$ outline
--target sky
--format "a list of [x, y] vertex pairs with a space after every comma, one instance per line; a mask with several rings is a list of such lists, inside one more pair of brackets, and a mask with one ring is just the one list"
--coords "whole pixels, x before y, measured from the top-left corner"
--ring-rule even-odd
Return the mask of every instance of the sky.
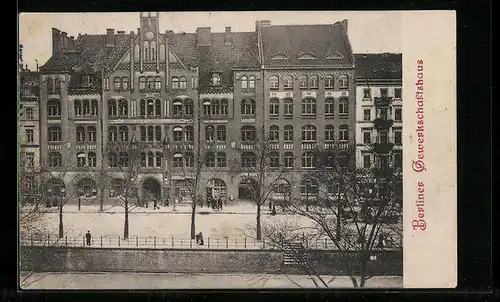
[[[272, 25], [301, 24], [329, 24], [348, 19], [348, 34], [354, 53], [401, 52], [402, 47], [401, 26], [402, 17], [400, 12], [357, 11], [353, 12], [334, 11], [253, 11], [251, 12], [160, 12], [160, 32], [171, 30], [178, 32], [194, 33], [197, 27], [211, 27], [213, 32], [224, 32], [226, 26], [230, 26], [233, 32], [255, 30], [255, 20], [270, 20]], [[36, 59], [40, 67], [51, 57], [52, 43], [51, 28], [55, 27], [75, 37], [79, 34], [105, 34], [107, 28], [124, 31], [128, 34], [132, 31], [137, 32], [139, 25], [139, 11], [130, 13], [23, 13], [19, 15], [19, 41], [23, 46], [23, 60], [30, 70], [36, 70]]]

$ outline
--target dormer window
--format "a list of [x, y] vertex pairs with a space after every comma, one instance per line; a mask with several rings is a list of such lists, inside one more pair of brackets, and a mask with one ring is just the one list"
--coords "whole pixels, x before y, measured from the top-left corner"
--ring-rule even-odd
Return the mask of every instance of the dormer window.
[[211, 76], [211, 84], [214, 86], [219, 86], [221, 83], [221, 74], [219, 73], [212, 73]]
[[282, 53], [277, 53], [279, 54], [275, 54], [271, 59], [272, 60], [288, 60], [289, 58], [286, 54]]
[[328, 52], [326, 55], [326, 59], [330, 60], [331, 58], [332, 60], [339, 59], [343, 59], [344, 57], [339, 51], [335, 51], [333, 52]]
[[309, 53], [305, 53], [301, 55], [300, 55], [298, 59], [301, 60], [312, 60], [316, 59], [316, 57]]
[[92, 79], [91, 75], [83, 75], [82, 82], [82, 86], [83, 86], [87, 87], [92, 85]]

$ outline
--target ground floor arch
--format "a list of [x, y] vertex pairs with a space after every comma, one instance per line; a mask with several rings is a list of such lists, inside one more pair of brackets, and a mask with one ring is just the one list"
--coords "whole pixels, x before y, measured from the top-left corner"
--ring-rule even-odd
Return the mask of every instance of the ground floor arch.
[[206, 197], [207, 199], [211, 198], [215, 198], [216, 199], [221, 198], [225, 200], [227, 197], [227, 187], [224, 181], [220, 179], [216, 178], [215, 178], [208, 181], [206, 191]]
[[148, 177], [142, 182], [141, 189], [141, 196], [143, 199], [147, 199], [154, 200], [152, 199], [161, 200], [161, 186], [160, 182], [156, 179], [152, 177]]
[[238, 198], [241, 200], [255, 200], [258, 195], [259, 197], [259, 189], [258, 182], [254, 179], [250, 177], [244, 177], [240, 182], [238, 186]]
[[92, 198], [97, 196], [97, 185], [94, 179], [93, 179], [89, 177], [85, 177], [78, 180], [77, 185], [77, 193], [79, 197], [86, 198]]

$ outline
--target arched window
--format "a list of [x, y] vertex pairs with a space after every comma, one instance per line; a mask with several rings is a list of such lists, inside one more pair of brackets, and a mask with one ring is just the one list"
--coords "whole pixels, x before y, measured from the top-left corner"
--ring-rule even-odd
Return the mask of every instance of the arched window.
[[136, 44], [134, 48], [134, 57], [136, 62], [138, 62], [140, 59], [140, 46]]
[[147, 141], [147, 130], [146, 126], [140, 126], [140, 141]]
[[128, 167], [128, 153], [124, 151], [123, 151], [119, 153], [119, 158], [118, 165], [121, 167]]
[[284, 108], [284, 114], [285, 118], [291, 118], [293, 115], [293, 100], [289, 98], [285, 98], [283, 102]]
[[57, 196], [65, 197], [66, 196], [65, 185], [63, 181], [63, 180], [56, 178], [52, 178], [49, 183], [49, 187], [52, 191], [52, 195]]
[[112, 99], [108, 101], [108, 116], [111, 117], [115, 117], [117, 114], [116, 100]]
[[221, 142], [225, 142], [226, 140], [226, 127], [224, 125], [221, 125], [217, 126], [217, 141]]
[[55, 81], [55, 94], [60, 94], [61, 92], [61, 80], [58, 78], [56, 78]]
[[318, 84], [319, 80], [318, 81], [318, 76], [314, 75], [310, 77], [310, 88], [312, 89], [316, 89], [318, 88]]
[[339, 141], [342, 142], [347, 142], [348, 140], [348, 125], [344, 124], [341, 124], [339, 128]]
[[47, 94], [51, 94], [54, 93], [54, 80], [51, 78], [47, 78], [47, 83], [46, 81], [47, 89]]
[[162, 86], [162, 82], [161, 77], [155, 77], [155, 89], [157, 90], [161, 90]]
[[270, 79], [270, 89], [275, 90], [279, 89], [279, 78], [276, 76], [271, 76]]
[[339, 116], [347, 116], [349, 113], [348, 99], [346, 98], [342, 98], [340, 99], [339, 100]]
[[213, 152], [207, 152], [205, 155], [205, 163], [206, 167], [215, 167], [215, 156]]
[[302, 141], [305, 142], [315, 142], [316, 140], [316, 127], [312, 125], [306, 125], [302, 127]]
[[89, 152], [88, 155], [88, 166], [91, 167], [96, 167], [97, 160], [96, 155], [96, 153], [94, 152]]
[[257, 159], [255, 154], [252, 152], [243, 152], [241, 155], [241, 166], [244, 168], [255, 168], [256, 166]]
[[183, 76], [179, 78], [179, 89], [183, 89], [183, 90], [187, 89], [187, 81], [186, 77]]
[[226, 167], [226, 154], [223, 152], [219, 152], [218, 151], [216, 160], [217, 164], [217, 167]]
[[190, 99], [186, 99], [183, 101], [184, 107], [184, 114], [188, 116], [192, 115], [193, 113], [193, 101]]
[[111, 183], [111, 189], [109, 193], [109, 197], [114, 198], [114, 197], [123, 196], [125, 192], [125, 188], [126, 184], [125, 185], [125, 180], [118, 178], [114, 178]]
[[146, 80], [146, 89], [149, 90], [154, 90], [155, 86], [155, 82], [153, 77], [147, 77]]
[[48, 166], [53, 168], [54, 167], [61, 167], [62, 165], [62, 157], [60, 153], [58, 152], [50, 152], [48, 155]]
[[143, 99], [141, 99], [140, 102], [140, 115], [144, 117], [146, 116], [146, 101]]
[[348, 88], [348, 77], [344, 75], [345, 76], [340, 76], [339, 79], [339, 88], [346, 89]]
[[334, 87], [334, 80], [333, 76], [329, 75], [325, 76], [325, 89], [333, 89]]
[[334, 99], [332, 98], [329, 98], [325, 99], [325, 116], [330, 117], [332, 117], [334, 114]]
[[150, 45], [151, 52], [151, 56], [150, 54], [151, 61], [156, 61], [156, 42], [154, 41], [152, 41]]
[[316, 100], [311, 98], [306, 98], [302, 100], [302, 115], [316, 115]]
[[255, 101], [251, 99], [243, 99], [241, 103], [241, 111], [242, 115], [255, 115]]
[[76, 141], [81, 142], [85, 141], [85, 127], [83, 126], [77, 126], [76, 129]]
[[147, 101], [147, 116], [154, 116], [154, 101], [150, 99], [150, 100]]
[[154, 165], [154, 153], [151, 151], [150, 151], [146, 154], [148, 154], [147, 162], [147, 166], [149, 167], [153, 167]]
[[154, 127], [150, 125], [151, 126], [147, 126], [147, 141], [154, 141]]
[[284, 167], [287, 168], [293, 168], [293, 153], [291, 152], [285, 152], [284, 155]]
[[212, 115], [219, 115], [219, 111], [220, 107], [219, 108], [220, 102], [218, 99], [213, 99], [211, 102], [211, 107]]
[[179, 142], [182, 141], [183, 137], [183, 128], [179, 126], [175, 126], [177, 127], [173, 127], [173, 141]]
[[332, 125], [326, 125], [325, 128], [325, 141], [332, 142], [334, 141], [334, 126]]
[[184, 132], [185, 140], [186, 142], [190, 142], [194, 141], [194, 130], [192, 126], [187, 126], [184, 128]]
[[255, 89], [256, 82], [255, 75], [254, 77], [253, 75], [249, 77], [248, 86], [249, 89]]
[[241, 88], [243, 89], [247, 89], [248, 87], [248, 77], [246, 76], [242, 76], [241, 79]]
[[96, 131], [96, 127], [94, 126], [89, 126], [88, 128], [87, 126], [88, 137], [88, 141], [91, 142], [96, 142], [97, 135]]
[[94, 180], [90, 178], [83, 178], [78, 182], [78, 186], [79, 196], [90, 198], [91, 197], [96, 197], [97, 195], [97, 188], [96, 184]]
[[269, 135], [269, 137], [268, 137], [270, 141], [279, 141], [279, 126], [275, 125], [271, 125], [273, 126], [270, 126]]
[[208, 125], [205, 128], [205, 133], [206, 141], [210, 141], [208, 142], [214, 141], [215, 134], [215, 130], [214, 126]]
[[60, 126], [49, 126], [48, 129], [48, 141], [51, 142], [58, 142], [62, 141], [61, 133], [61, 129]]
[[228, 113], [228, 100], [226, 99], [222, 99], [221, 101], [220, 110], [220, 114], [223, 115], [227, 115]]
[[128, 141], [128, 127], [126, 126], [120, 126], [119, 129], [119, 134], [120, 140], [124, 142]]
[[155, 113], [154, 115], [158, 117], [162, 116], [161, 115], [161, 100], [157, 99], [155, 101]]
[[312, 179], [308, 178], [303, 180], [302, 180], [300, 184], [300, 191], [301, 195], [317, 195], [318, 191], [318, 185], [316, 181]]
[[246, 125], [241, 128], [241, 140], [245, 142], [254, 142], [256, 139], [256, 130], [254, 126]]
[[270, 116], [278, 116], [279, 114], [279, 100], [274, 98], [270, 100], [269, 111]]
[[121, 117], [127, 117], [128, 115], [128, 102], [124, 99], [120, 99], [118, 105], [118, 115]]
[[[140, 166], [142, 167], [146, 167], [147, 165], [147, 156], [146, 152], [140, 152]], [[133, 163], [132, 164], [133, 166]]]
[[164, 62], [165, 60], [165, 46], [164, 44], [160, 44], [159, 51], [159, 57], [161, 62]]
[[146, 79], [144, 77], [140, 77], [139, 80], [139, 90], [142, 91], [146, 89]]
[[119, 77], [115, 77], [114, 80], [114, 90], [116, 91], [120, 91], [122, 87], [121, 86], [121, 78]]
[[273, 168], [278, 168], [279, 166], [279, 153], [275, 151], [271, 151], [269, 156], [270, 160], [270, 167]]
[[108, 129], [108, 141], [113, 142], [117, 140], [117, 130], [115, 126], [110, 126]]
[[122, 80], [122, 89], [124, 90], [128, 90], [129, 88], [129, 78], [127, 77], [123, 77]]
[[290, 90], [293, 89], [293, 78], [290, 76], [286, 76], [283, 78], [284, 82], [284, 89]]
[[155, 126], [154, 129], [154, 141], [159, 142], [161, 141], [161, 126]]
[[77, 159], [76, 157], [77, 163], [77, 167], [85, 167], [86, 163], [86, 154], [83, 152], [79, 152], [77, 155]]
[[315, 168], [316, 166], [316, 156], [313, 152], [309, 151], [307, 151], [302, 153], [302, 168]]
[[98, 106], [98, 101], [96, 100], [92, 100], [91, 103], [91, 115], [94, 116], [98, 116], [98, 111], [99, 113]]
[[285, 125], [284, 128], [284, 141], [287, 142], [292, 142], [293, 140], [293, 126], [291, 125]]
[[171, 82], [171, 88], [175, 90], [175, 89], [179, 89], [179, 78], [177, 77], [172, 77]]
[[183, 104], [181, 100], [179, 99], [175, 99], [173, 103], [173, 115], [176, 116], [181, 116], [182, 114], [182, 106]]
[[208, 99], [204, 99], [203, 102], [203, 112], [205, 116], [209, 116], [211, 112], [211, 101]]
[[328, 168], [332, 168], [334, 167], [334, 163], [335, 157], [333, 152], [329, 152], [325, 154], [324, 157], [322, 164]]
[[144, 43], [143, 58], [145, 62], [149, 61], [149, 43], [150, 42], [146, 41]]
[[183, 157], [182, 153], [175, 153], [173, 156], [173, 166], [177, 168], [181, 168], [183, 165]]
[[61, 108], [60, 101], [58, 100], [49, 100], [47, 104], [48, 112], [48, 116], [51, 117], [60, 117], [61, 115]]
[[155, 154], [155, 167], [160, 168], [162, 165], [162, 160], [163, 156], [162, 152], [158, 151], [156, 151]]
[[301, 89], [307, 89], [308, 87], [308, 81], [307, 76], [303, 75], [301, 76], [299, 76], [299, 84]]
[[74, 112], [75, 116], [81, 116], [82, 114], [82, 104], [80, 100], [75, 100], [74, 103]]
[[82, 101], [83, 107], [83, 115], [86, 116], [90, 116], [90, 104], [89, 100], [86, 100], [86, 99]]
[[184, 156], [185, 167], [192, 168], [194, 165], [194, 157], [192, 152], [186, 152], [185, 151]]

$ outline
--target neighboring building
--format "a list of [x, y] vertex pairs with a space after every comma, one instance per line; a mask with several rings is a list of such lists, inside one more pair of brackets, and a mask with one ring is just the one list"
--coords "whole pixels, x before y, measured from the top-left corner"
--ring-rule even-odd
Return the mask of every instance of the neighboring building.
[[242, 181], [249, 175], [231, 164], [241, 157], [251, 155], [253, 143], [269, 133], [270, 145], [276, 149], [276, 160], [296, 172], [286, 187], [304, 193], [313, 193], [317, 188], [313, 181], [304, 181], [302, 174], [313, 169], [313, 150], [318, 149], [349, 151], [355, 142], [355, 118], [354, 59], [347, 35], [347, 21], [326, 25], [272, 26], [269, 21], [257, 21], [255, 32], [232, 32], [230, 26], [222, 33], [212, 33], [209, 27], [198, 28], [196, 33], [159, 32], [159, 13], [141, 13], [139, 31], [128, 34], [108, 28], [104, 35], [79, 35], [76, 39], [53, 28], [53, 55], [41, 69], [41, 126], [41, 156], [45, 168], [65, 170], [64, 179], [56, 180], [54, 186], [78, 193], [91, 203], [103, 187], [102, 171], [106, 172], [112, 184], [105, 196], [113, 200], [124, 185], [123, 174], [118, 167], [132, 141], [141, 147], [140, 169], [135, 176], [138, 196], [151, 195], [161, 198], [168, 194], [180, 200], [186, 188], [186, 179], [193, 170], [193, 159], [201, 155], [204, 159], [202, 178], [208, 189], [206, 194], [219, 194], [242, 199], [247, 197]]
[[392, 164], [395, 168], [402, 168], [402, 135], [403, 131], [402, 114], [403, 101], [402, 96], [402, 54], [380, 53], [382, 54], [355, 54], [356, 64], [356, 104], [357, 108], [356, 127], [356, 157], [359, 168], [370, 168], [375, 167], [382, 168]]

